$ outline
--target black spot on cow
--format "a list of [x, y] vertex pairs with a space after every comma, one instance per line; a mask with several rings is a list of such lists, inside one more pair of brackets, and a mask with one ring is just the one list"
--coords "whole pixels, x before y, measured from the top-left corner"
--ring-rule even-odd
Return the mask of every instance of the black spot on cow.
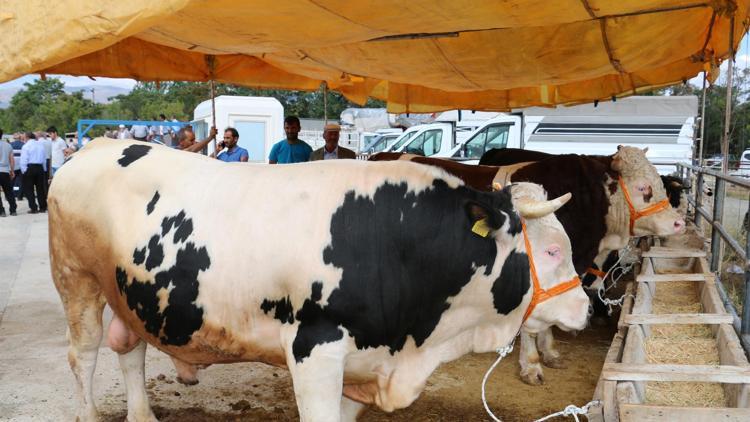
[[128, 166], [137, 160], [145, 156], [152, 148], [152, 147], [148, 145], [135, 144], [129, 146], [122, 151], [122, 157], [118, 159], [118, 163], [123, 167], [127, 167]]
[[[310, 296], [294, 316], [300, 324], [293, 346], [293, 353], [298, 363], [308, 356], [315, 345], [336, 341], [343, 336], [340, 326], [346, 329], [359, 349], [387, 346], [391, 353], [401, 350], [409, 337], [419, 346], [428, 338], [449, 306], [448, 299], [458, 294], [479, 268], [484, 267], [483, 274], [490, 274], [497, 254], [496, 241], [491, 237], [482, 237], [470, 231], [475, 221], [468, 210], [477, 206], [482, 207], [490, 227], [496, 230], [508, 222], [509, 230], [520, 229], [520, 220], [513, 211], [508, 188], [498, 192], [481, 192], [465, 187], [453, 189], [441, 180], [436, 180], [431, 189], [419, 193], [409, 192], [406, 184], [382, 184], [370, 198], [351, 191], [346, 194], [343, 203], [332, 216], [330, 225], [331, 243], [323, 252], [323, 262], [342, 270], [342, 279], [328, 297], [326, 306], [321, 305], [322, 283], [313, 282]], [[503, 286], [508, 295], [506, 304], [520, 303], [524, 293], [520, 287]], [[270, 312], [273, 303], [264, 301], [265, 307]], [[508, 283], [519, 282], [516, 277]]]
[[192, 219], [187, 218], [189, 219], [185, 219], [178, 225], [173, 237], [173, 243], [185, 242], [190, 235], [193, 233], [193, 228]]
[[133, 253], [133, 260], [134, 264], [139, 265], [143, 264], [144, 263], [146, 259], [146, 255], [147, 247], [144, 247], [140, 249], [136, 248]]
[[[153, 235], [149, 241], [148, 246], [148, 256], [145, 263], [146, 269], [149, 271], [161, 265], [164, 259], [164, 255], [163, 248], [161, 244], [159, 235]], [[134, 259], [135, 257], [135, 251], [134, 253]]]
[[492, 286], [493, 303], [495, 308], [499, 313], [507, 315], [519, 306], [523, 298], [523, 295], [530, 289], [530, 271], [528, 257], [526, 253], [520, 253], [513, 250], [506, 259], [503, 265], [501, 274]]
[[[197, 246], [188, 239], [193, 229], [185, 230], [184, 245], [175, 253], [173, 265], [156, 273], [152, 280], [140, 280], [133, 277], [128, 284], [128, 275], [123, 267], [117, 266], [115, 276], [120, 293], [125, 297], [129, 308], [143, 321], [146, 331], [159, 338], [163, 344], [178, 346], [188, 344], [192, 335], [203, 325], [203, 309], [195, 304], [200, 288], [198, 277], [201, 271], [206, 271], [210, 266], [211, 262], [206, 248]], [[152, 236], [147, 245], [133, 250], [134, 264], [139, 265], [138, 260], [142, 260], [147, 251], [148, 255], [145, 259], [146, 267], [149, 271], [161, 265], [165, 259], [162, 243], [163, 239], [174, 227], [176, 231], [180, 229], [180, 224], [171, 226], [165, 233]], [[185, 222], [185, 215], [184, 211], [177, 216], [165, 218], [165, 220]], [[167, 296], [165, 309], [160, 309], [160, 298], [163, 294]]]
[[653, 190], [651, 186], [648, 186], [648, 191], [643, 194], [643, 198], [644, 202], [649, 203], [650, 201], [653, 197]]
[[273, 317], [283, 323], [288, 323], [290, 324], [294, 322], [294, 314], [292, 305], [289, 296], [279, 300], [270, 300], [266, 299], [261, 303], [261, 308], [266, 315], [274, 309], [274, 313]]
[[479, 165], [506, 166], [519, 163], [540, 161], [551, 157], [552, 155], [548, 153], [524, 149], [508, 148], [492, 148], [484, 153], [480, 159]]
[[300, 323], [297, 334], [293, 342], [292, 347], [293, 354], [297, 362], [301, 362], [305, 357], [309, 356], [316, 345], [332, 342], [339, 340], [343, 337], [343, 333], [339, 327], [337, 322], [333, 320], [318, 302], [322, 299], [322, 282], [314, 282], [312, 285], [310, 298], [305, 300], [302, 307], [296, 314], [296, 318]]
[[682, 180], [678, 177], [674, 176], [660, 176], [665, 189], [670, 205], [674, 208], [679, 208], [681, 199], [683, 192], [686, 188], [683, 184]]
[[150, 215], [154, 210], [157, 203], [160, 198], [160, 195], [158, 191], [156, 191], [152, 199], [151, 200], [147, 205], [147, 215]]

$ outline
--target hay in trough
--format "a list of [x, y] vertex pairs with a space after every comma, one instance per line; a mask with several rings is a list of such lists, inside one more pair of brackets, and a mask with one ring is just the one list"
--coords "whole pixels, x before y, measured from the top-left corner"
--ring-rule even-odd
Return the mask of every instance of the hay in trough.
[[[651, 334], [645, 341], [646, 362], [658, 364], [715, 365], [720, 364], [719, 353], [716, 341], [709, 326], [692, 324], [684, 325], [655, 325], [651, 327]], [[647, 382], [646, 387], [646, 403], [656, 405], [695, 407], [723, 407], [727, 405], [723, 387], [718, 383], [684, 382]], [[681, 313], [698, 313], [703, 312], [698, 293], [696, 282], [666, 282], [656, 284], [655, 296], [652, 303], [652, 312], [656, 314]]]

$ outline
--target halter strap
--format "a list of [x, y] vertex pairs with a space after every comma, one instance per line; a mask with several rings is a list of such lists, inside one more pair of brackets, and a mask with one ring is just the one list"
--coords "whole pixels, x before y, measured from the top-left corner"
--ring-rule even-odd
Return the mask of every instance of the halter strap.
[[634, 227], [635, 221], [642, 217], [658, 213], [670, 207], [668, 197], [654, 204], [639, 211], [636, 211], [632, 203], [631, 198], [622, 177], [618, 177], [618, 182], [623, 194], [629, 209], [630, 217], [629, 225], [630, 235], [634, 237]]
[[533, 292], [531, 302], [524, 315], [523, 322], [525, 322], [538, 304], [551, 298], [562, 294], [582, 284], [578, 276], [575, 276], [571, 279], [556, 285], [548, 290], [542, 289], [539, 282], [532, 254], [532, 251], [528, 235], [527, 234], [525, 222], [522, 219], [522, 230], [524, 237], [525, 246], [528, 259], [533, 288]]
[[606, 274], [604, 271], [599, 270], [592, 267], [590, 267], [585, 270], [585, 273], [593, 275], [601, 278], [605, 278]]

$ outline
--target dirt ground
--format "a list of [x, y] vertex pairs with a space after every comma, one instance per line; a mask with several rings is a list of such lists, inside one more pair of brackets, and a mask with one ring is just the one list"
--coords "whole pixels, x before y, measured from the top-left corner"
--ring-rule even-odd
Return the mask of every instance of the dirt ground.
[[[279, 421], [296, 420], [297, 414], [290, 379], [287, 372], [260, 364], [237, 364], [223, 367], [210, 367], [201, 373], [200, 379], [212, 378], [218, 375], [224, 379], [220, 387], [204, 388], [202, 383], [192, 387], [182, 386], [174, 381], [174, 373], [149, 378], [147, 384], [156, 416], [163, 421], [186, 422], [211, 421], [245, 421], [252, 420]], [[560, 410], [569, 404], [583, 405], [591, 400], [604, 358], [614, 332], [614, 326], [589, 328], [576, 336], [558, 332], [559, 347], [568, 365], [567, 369], [545, 369], [546, 384], [536, 387], [529, 386], [521, 382], [518, 376], [517, 350], [497, 367], [488, 383], [488, 397], [491, 408], [504, 421], [530, 421]], [[420, 398], [411, 407], [389, 414], [371, 409], [360, 420], [367, 422], [394, 421], [488, 421], [481, 400], [481, 379], [495, 358], [495, 354], [467, 355], [459, 360], [442, 366], [433, 374]], [[125, 414], [124, 394], [107, 394], [99, 406], [105, 422], [123, 421]], [[219, 411], [206, 411], [205, 407], [181, 402], [188, 401], [193, 403], [196, 397], [212, 401]], [[221, 372], [231, 367], [231, 378]]]
[[[18, 217], [0, 219], [0, 421], [73, 421], [76, 412], [75, 382], [67, 362], [66, 324], [60, 300], [50, 279], [46, 215], [28, 215], [22, 207]], [[152, 407], [161, 421], [285, 421], [298, 419], [290, 378], [287, 371], [256, 363], [211, 366], [199, 374], [200, 384], [190, 387], [175, 382], [175, 371], [167, 356], [149, 347], [146, 358], [146, 379]], [[614, 332], [614, 326], [585, 329], [578, 337], [558, 332], [559, 348], [568, 365], [567, 369], [545, 369], [546, 383], [535, 388], [520, 382], [517, 350], [500, 363], [488, 382], [488, 397], [491, 408], [503, 421], [530, 421], [560, 410], [570, 404], [583, 405], [591, 400], [604, 358]], [[370, 409], [361, 420], [368, 422], [389, 421], [488, 421], [481, 400], [481, 379], [495, 358], [494, 354], [470, 355], [441, 367], [433, 374], [420, 398], [409, 408], [389, 414]], [[103, 345], [100, 349], [94, 380], [95, 400], [103, 421], [123, 421], [126, 413], [126, 394], [116, 355]]]

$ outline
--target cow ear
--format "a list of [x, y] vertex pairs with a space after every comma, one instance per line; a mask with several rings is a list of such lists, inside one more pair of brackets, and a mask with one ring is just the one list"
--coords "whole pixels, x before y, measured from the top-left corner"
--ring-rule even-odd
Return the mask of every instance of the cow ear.
[[472, 231], [477, 234], [483, 237], [489, 236], [490, 232], [496, 230], [500, 227], [495, 211], [491, 207], [481, 203], [472, 201], [466, 204], [466, 212], [472, 226]]
[[645, 147], [644, 149], [643, 147], [643, 152], [645, 155], [648, 151], [649, 147]]

